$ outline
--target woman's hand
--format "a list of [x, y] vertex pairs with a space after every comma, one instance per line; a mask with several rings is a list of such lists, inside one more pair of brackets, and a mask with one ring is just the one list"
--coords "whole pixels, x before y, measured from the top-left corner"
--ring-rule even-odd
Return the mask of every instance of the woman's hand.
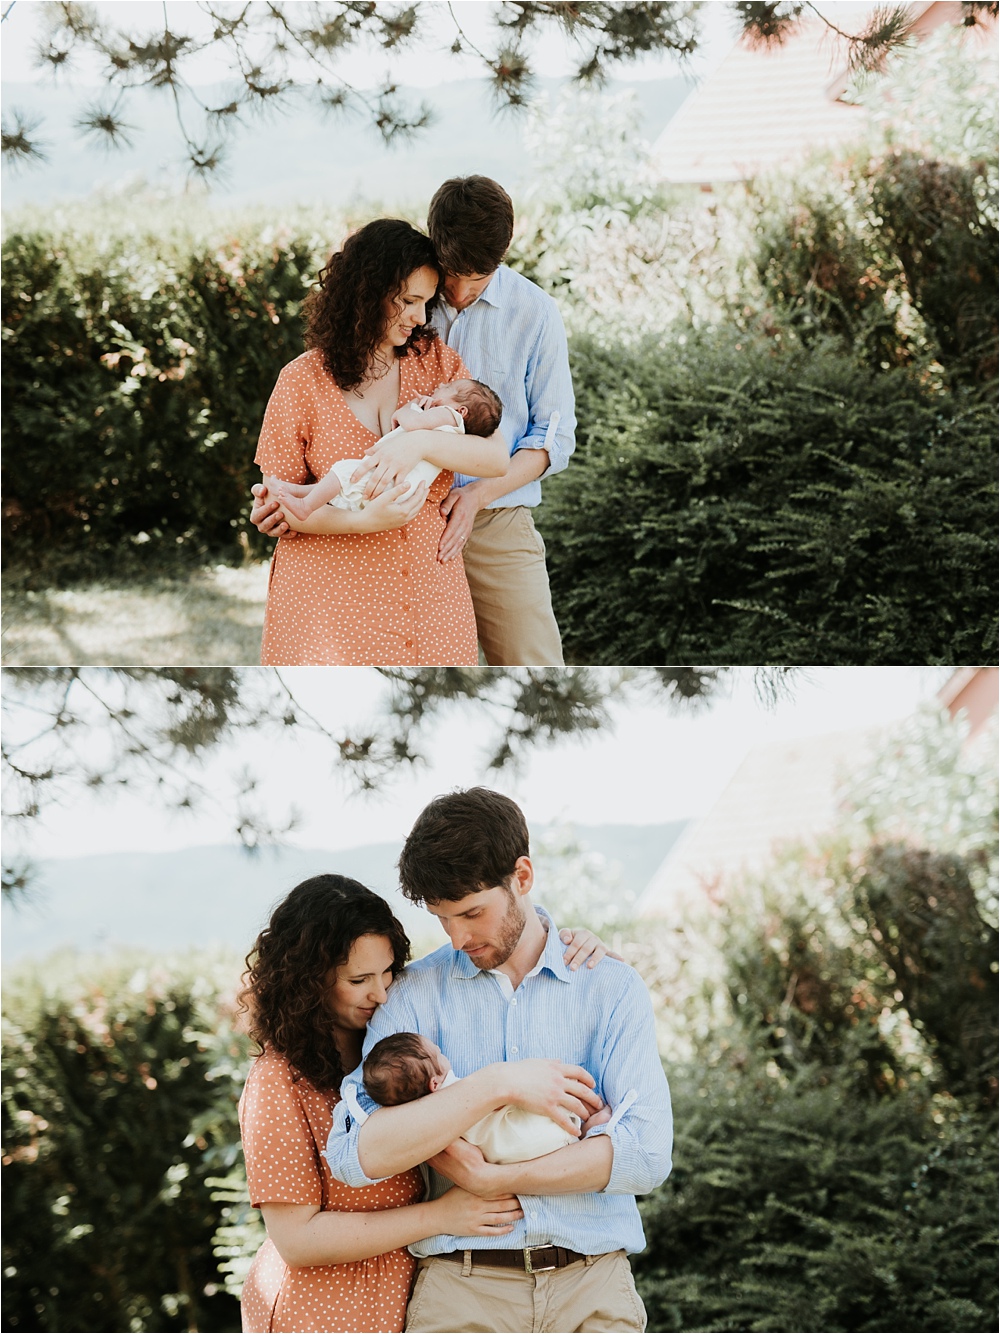
[[402, 481], [423, 456], [418, 446], [409, 441], [408, 435], [404, 434], [370, 447], [365, 451], [365, 456], [352, 476], [351, 481], [356, 482], [367, 476], [364, 492], [366, 499], [374, 498], [385, 492], [391, 486]]
[[564, 962], [573, 972], [585, 963], [589, 969], [595, 967], [606, 955], [622, 962], [624, 957], [610, 949], [596, 934], [586, 928], [565, 928], [559, 932], [560, 941], [568, 947], [564, 953]]
[[271, 498], [268, 488], [263, 482], [252, 486], [251, 491], [255, 498], [249, 520], [264, 535], [276, 538], [285, 535], [291, 531], [279, 504]]
[[368, 504], [358, 515], [358, 532], [373, 532], [397, 529], [410, 522], [419, 512], [427, 496], [428, 486], [425, 482], [419, 483], [412, 494], [404, 497], [409, 485], [404, 481], [383, 492]]
[[[494, 1197], [485, 1197], [456, 1185], [434, 1203], [442, 1212], [441, 1232], [455, 1236], [488, 1235], [503, 1235], [509, 1233], [523, 1214], [519, 1201], [502, 1187]], [[438, 1154], [437, 1159], [443, 1159], [446, 1154]]]
[[430, 1166], [467, 1192], [481, 1200], [493, 1200], [506, 1193], [504, 1169], [499, 1165], [487, 1163], [480, 1149], [464, 1139], [458, 1139], [428, 1160]]

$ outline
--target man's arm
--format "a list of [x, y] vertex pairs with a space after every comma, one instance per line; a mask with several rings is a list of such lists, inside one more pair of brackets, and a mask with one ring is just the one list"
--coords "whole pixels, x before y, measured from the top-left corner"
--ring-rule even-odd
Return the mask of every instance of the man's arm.
[[448, 522], [439, 544], [438, 560], [446, 562], [460, 555], [471, 533], [474, 520], [479, 511], [500, 497], [513, 491], [542, 476], [550, 466], [549, 453], [543, 448], [518, 448], [511, 458], [506, 474], [501, 478], [482, 478], [453, 489], [440, 505], [441, 512]]
[[[529, 355], [526, 370], [526, 390], [528, 409], [528, 426], [524, 436], [513, 443], [512, 453], [544, 450], [547, 457], [546, 467], [537, 475], [544, 477], [565, 469], [575, 446], [575, 403], [569, 364], [566, 334], [557, 308], [552, 302], [547, 307], [538, 335]], [[550, 421], [558, 412], [558, 422], [554, 430], [549, 432]]]
[[479, 1148], [462, 1139], [456, 1140], [429, 1160], [429, 1164], [438, 1172], [470, 1192], [490, 1199], [499, 1188], [516, 1194], [547, 1195], [572, 1194], [602, 1191], [609, 1185], [613, 1164], [613, 1147], [607, 1136], [583, 1140], [543, 1156], [520, 1163], [494, 1164], [486, 1162]]

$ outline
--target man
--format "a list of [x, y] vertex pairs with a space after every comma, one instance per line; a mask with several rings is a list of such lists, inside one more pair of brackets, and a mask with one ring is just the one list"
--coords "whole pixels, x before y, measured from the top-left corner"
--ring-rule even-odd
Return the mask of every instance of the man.
[[432, 319], [441, 337], [461, 355], [471, 374], [489, 384], [500, 396], [504, 409], [501, 427], [513, 455], [505, 477], [479, 480], [460, 475], [441, 509], [449, 521], [439, 551], [442, 559], [455, 558], [462, 550], [484, 656], [490, 665], [562, 665], [561, 643], [551, 601], [542, 540], [533, 523], [531, 509], [541, 502], [541, 479], [565, 468], [574, 447], [575, 413], [564, 328], [556, 303], [533, 283], [502, 264], [513, 234], [513, 203], [500, 185], [487, 177], [475, 176], [447, 180], [434, 195], [428, 211], [428, 231], [445, 272], [442, 299]]
[[[541, 501], [541, 479], [564, 469], [574, 448], [575, 412], [565, 333], [556, 303], [533, 283], [502, 264], [513, 234], [513, 203], [499, 184], [481, 175], [447, 180], [432, 197], [427, 227], [444, 269], [443, 294], [432, 321], [442, 339], [459, 352], [472, 375], [497, 391], [504, 409], [500, 428], [513, 455], [505, 477], [481, 480], [460, 475], [441, 508], [448, 522], [439, 547], [440, 560], [453, 560], [463, 553], [483, 653], [489, 665], [563, 665], [560, 637], [552, 607], [542, 541], [530, 512]], [[279, 536], [285, 527], [274, 523], [275, 503], [256, 501], [250, 520], [263, 532]]]
[[[634, 1195], [654, 1189], [669, 1173], [673, 1130], [668, 1087], [657, 1053], [651, 1003], [642, 981], [628, 965], [607, 958], [595, 969], [568, 970], [554, 924], [531, 904], [532, 872], [525, 818], [513, 801], [485, 788], [439, 797], [420, 815], [406, 842], [399, 863], [403, 892], [439, 918], [452, 943], [406, 968], [369, 1024], [364, 1053], [391, 1032], [418, 1032], [441, 1047], [459, 1077], [458, 1084], [401, 1107], [377, 1108], [362, 1088], [360, 1068], [346, 1078], [325, 1154], [336, 1177], [356, 1187], [406, 1169], [428, 1157], [434, 1169], [483, 1197], [516, 1193], [524, 1213], [512, 1228], [487, 1237], [433, 1236], [410, 1247], [421, 1260], [406, 1326], [411, 1331], [644, 1330], [645, 1316], [625, 1254], [643, 1249], [644, 1239]], [[490, 1088], [476, 1102], [476, 1090], [496, 1072], [495, 1106], [508, 1100], [567, 1124], [570, 1110], [585, 1119], [606, 1104], [611, 1119], [587, 1129], [579, 1141], [541, 1158], [498, 1167], [485, 1163], [478, 1149], [453, 1136], [489, 1110]]]

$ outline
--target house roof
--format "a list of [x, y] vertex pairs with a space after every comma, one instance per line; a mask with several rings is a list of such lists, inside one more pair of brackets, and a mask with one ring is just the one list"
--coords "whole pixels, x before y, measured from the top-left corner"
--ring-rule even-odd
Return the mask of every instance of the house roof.
[[836, 101], [844, 87], [845, 45], [819, 19], [803, 21], [781, 46], [753, 49], [741, 38], [709, 79], [689, 97], [664, 130], [653, 149], [663, 178], [668, 182], [708, 184], [739, 181], [779, 167], [818, 148], [835, 146], [859, 134], [865, 122], [865, 109]]
[[[833, 148], [860, 136], [866, 123], [865, 109], [839, 100], [847, 85], [848, 45], [819, 17], [802, 20], [781, 45], [753, 48], [742, 37], [711, 76], [692, 93], [665, 128], [653, 149], [662, 177], [666, 182], [709, 185], [744, 180], [788, 165], [818, 149]], [[914, 35], [921, 39], [946, 22], [961, 22], [961, 4], [940, 2], [909, 6]]]
[[883, 730], [877, 726], [762, 745], [752, 749], [713, 808], [685, 831], [651, 879], [638, 908], [642, 916], [661, 916], [678, 900], [695, 893], [709, 893], [738, 874], [764, 865], [778, 845], [804, 840], [833, 826], [837, 814], [840, 779], [852, 765], [866, 759], [875, 749]]
[[[676, 903], [695, 895], [717, 896], [725, 883], [745, 872], [763, 868], [777, 847], [808, 840], [833, 828], [839, 812], [842, 783], [853, 767], [865, 764], [877, 750], [888, 729], [876, 726], [760, 745], [751, 750], [713, 808], [684, 831], [651, 879], [638, 905], [639, 915], [654, 917], [674, 912]], [[998, 709], [999, 668], [965, 667], [956, 669], [938, 692], [938, 699], [953, 718], [964, 710], [969, 726], [968, 740], [975, 738]]]

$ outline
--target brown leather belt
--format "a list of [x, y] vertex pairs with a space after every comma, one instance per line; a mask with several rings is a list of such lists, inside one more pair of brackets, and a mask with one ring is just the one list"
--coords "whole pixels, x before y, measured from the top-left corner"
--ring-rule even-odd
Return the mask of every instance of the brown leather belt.
[[586, 1255], [558, 1246], [549, 1245], [540, 1247], [517, 1249], [477, 1249], [467, 1252], [459, 1250], [433, 1257], [465, 1264], [466, 1254], [471, 1257], [472, 1264], [481, 1266], [511, 1268], [530, 1274], [561, 1268], [586, 1259]]

